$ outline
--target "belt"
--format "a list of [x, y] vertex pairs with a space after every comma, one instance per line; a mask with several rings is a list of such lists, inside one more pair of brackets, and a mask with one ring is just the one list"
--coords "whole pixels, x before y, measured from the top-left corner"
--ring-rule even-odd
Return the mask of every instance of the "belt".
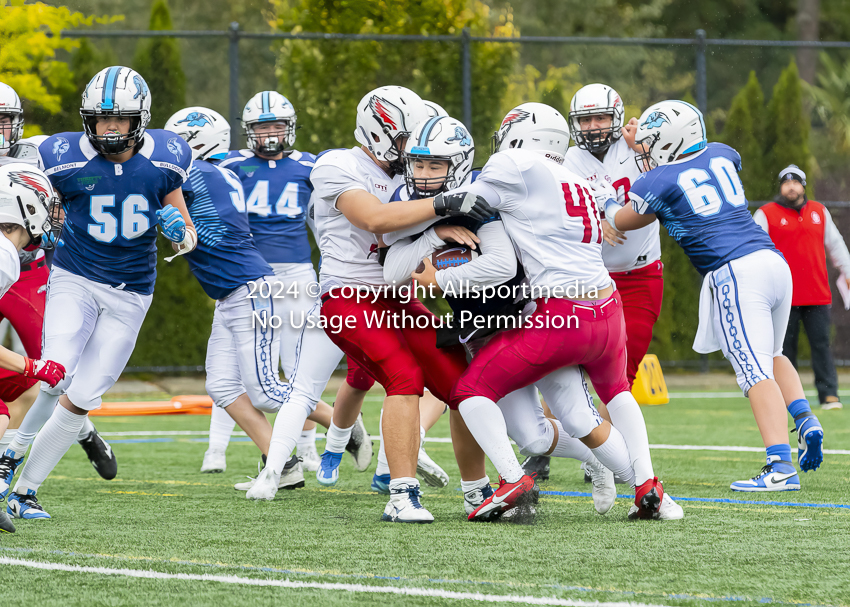
[[27, 264], [21, 264], [21, 273], [34, 270], [46, 266], [46, 261], [45, 257]]
[[613, 295], [606, 302], [599, 306], [591, 306], [579, 304], [573, 301], [572, 306], [574, 312], [577, 310], [585, 310], [593, 313], [594, 318], [598, 317], [597, 316], [597, 310], [601, 315], [602, 310], [608, 306], [616, 301]]

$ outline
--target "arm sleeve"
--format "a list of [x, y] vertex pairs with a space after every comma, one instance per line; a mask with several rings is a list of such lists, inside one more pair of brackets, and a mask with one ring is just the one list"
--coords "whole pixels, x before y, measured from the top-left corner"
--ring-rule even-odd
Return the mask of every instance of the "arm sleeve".
[[824, 243], [832, 264], [847, 276], [850, 276], [850, 254], [843, 238], [834, 223], [828, 209], [824, 208], [824, 212], [826, 221]]
[[517, 271], [517, 260], [512, 243], [505, 230], [502, 221], [492, 221], [481, 227], [477, 233], [481, 241], [480, 246], [481, 254], [470, 262], [460, 266], [437, 271], [436, 278], [438, 284], [442, 290], [446, 291], [447, 285], [451, 283], [455, 292], [462, 292], [467, 281], [471, 284], [482, 286], [497, 286], [513, 278]]
[[425, 232], [427, 230], [433, 225], [442, 219], [442, 217], [436, 217], [419, 224], [382, 235], [383, 241], [387, 246], [391, 246], [400, 240], [406, 238]]
[[427, 229], [419, 239], [405, 238], [398, 240], [389, 248], [383, 267], [384, 279], [391, 284], [408, 284], [411, 280], [410, 275], [415, 270], [425, 257], [429, 256], [439, 247], [445, 244], [436, 234], [433, 229]]
[[629, 198], [632, 203], [632, 207], [635, 212], [642, 215], [655, 213], [655, 210], [647, 200], [655, 197], [650, 191], [648, 180], [645, 173], [639, 176], [633, 183], [629, 192]]

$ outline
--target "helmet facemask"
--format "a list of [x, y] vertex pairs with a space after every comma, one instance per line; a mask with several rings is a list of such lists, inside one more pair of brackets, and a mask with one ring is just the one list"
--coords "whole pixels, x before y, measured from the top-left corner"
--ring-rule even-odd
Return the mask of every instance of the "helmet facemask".
[[658, 166], [658, 163], [653, 156], [653, 149], [660, 137], [659, 133], [655, 133], [639, 141], [635, 141], [636, 145], [640, 146], [644, 151], [635, 155], [635, 161], [640, 172], [643, 173], [650, 171]]
[[[403, 153], [402, 157], [404, 168], [404, 176], [407, 189], [410, 194], [422, 198], [430, 198], [440, 193], [449, 191], [459, 186], [456, 172], [462, 162], [462, 158], [455, 161], [450, 157]], [[441, 161], [446, 163], [446, 174], [442, 176], [426, 177], [415, 177], [415, 166], [417, 161], [427, 163], [431, 161]]]
[[[119, 155], [137, 147], [141, 144], [149, 116], [140, 111], [114, 112], [97, 112], [93, 110], [81, 109], [80, 113], [83, 120], [85, 133], [93, 148], [101, 154], [106, 155]], [[111, 134], [97, 135], [97, 124], [98, 118], [107, 115], [130, 119], [130, 127], [128, 133], [119, 135]]]
[[571, 114], [570, 118], [571, 134], [578, 148], [594, 153], [603, 153], [607, 151], [617, 138], [617, 135], [613, 112], [595, 112], [597, 113], [585, 115], [593, 115], [602, 114], [611, 116], [611, 126], [606, 128], [586, 129], [581, 129], [580, 119], [582, 115]]
[[0, 154], [5, 155], [10, 149], [14, 145], [21, 139], [23, 132], [24, 119], [21, 111], [8, 111], [0, 113], [0, 117], [9, 117], [12, 121], [7, 124], [0, 124]]
[[259, 133], [254, 130], [256, 126], [264, 122], [254, 122], [245, 125], [248, 148], [262, 155], [273, 156], [282, 153], [287, 155], [292, 152], [291, 147], [294, 143], [296, 127], [294, 120], [282, 119], [271, 122], [276, 128]]

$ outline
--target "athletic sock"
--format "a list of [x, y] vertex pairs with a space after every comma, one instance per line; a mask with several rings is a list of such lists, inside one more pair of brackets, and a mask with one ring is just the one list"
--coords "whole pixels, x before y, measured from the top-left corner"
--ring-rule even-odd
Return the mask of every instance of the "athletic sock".
[[306, 404], [302, 404], [291, 398], [289, 402], [279, 410], [273, 427], [266, 467], [269, 467], [278, 474], [282, 472], [294, 449], [308, 415], [312, 412], [312, 408]]
[[32, 449], [22, 474], [15, 487], [14, 491], [18, 493], [25, 493], [29, 490], [36, 491], [68, 450], [76, 441], [85, 420], [86, 415], [78, 415], [69, 411], [64, 406], [56, 407], [53, 414], [44, 425], [32, 445]]
[[796, 428], [799, 429], [799, 427], [803, 421], [812, 411], [809, 403], [807, 399], [797, 399], [787, 406], [787, 410], [794, 420]]
[[426, 432], [425, 428], [422, 426], [420, 426], [420, 449], [424, 448], [424, 443]]
[[781, 472], [789, 472], [795, 470], [792, 463], [791, 456], [791, 448], [789, 444], [776, 444], [766, 448], [766, 459], [768, 464], [773, 464]]
[[17, 433], [17, 429], [7, 429], [4, 433], [2, 437], [0, 437], [0, 454], [3, 454], [15, 437]]
[[375, 474], [381, 476], [390, 474], [388, 463], [385, 450], [382, 426], [383, 408], [381, 410], [379, 425], [379, 430], [381, 438], [380, 443]]
[[496, 468], [502, 478], [509, 483], [516, 483], [525, 474], [517, 459], [507, 433], [506, 424], [502, 413], [498, 406], [490, 399], [480, 396], [476, 396], [464, 400], [459, 406], [459, 410], [470, 432]]
[[551, 453], [551, 457], [564, 458], [572, 458], [584, 462], [593, 462], [596, 458], [588, 447], [578, 439], [571, 436], [566, 432], [559, 421], [550, 419], [549, 421], [554, 424], [558, 431], [558, 441]]
[[593, 454], [603, 465], [628, 484], [633, 486], [635, 483], [635, 475], [631, 463], [630, 454], [623, 436], [616, 428], [612, 427], [608, 439], [600, 446], [591, 450]]
[[25, 416], [14, 439], [10, 444], [8, 448], [14, 452], [13, 458], [19, 458], [24, 456], [28, 448], [32, 444], [36, 434], [51, 416], [59, 399], [59, 395], [54, 395], [41, 390], [33, 404]]
[[96, 430], [93, 424], [90, 419], [86, 416], [81, 430], [77, 440], [79, 441], [84, 439], [92, 432]]
[[316, 428], [314, 427], [309, 430], [302, 430], [297, 442], [297, 452], [300, 454], [306, 453], [312, 446], [315, 447], [316, 435]]
[[209, 450], [224, 452], [227, 447], [236, 423], [225, 408], [214, 405], [211, 412], [211, 416], [208, 445]]
[[416, 486], [420, 486], [419, 482], [416, 478], [410, 477], [399, 477], [391, 480], [389, 484], [389, 489], [392, 496], [394, 490], [398, 490], [404, 485]]
[[622, 435], [628, 448], [635, 479], [634, 483], [638, 486], [655, 477], [652, 464], [645, 422], [640, 407], [630, 392], [622, 392], [616, 396], [608, 403], [607, 407], [613, 425]]
[[347, 428], [340, 428], [332, 421], [326, 435], [326, 442], [325, 451], [333, 453], [342, 453], [350, 440], [354, 425]]
[[473, 490], [482, 488], [485, 486], [490, 484], [490, 480], [488, 476], [486, 476], [480, 479], [473, 481], [467, 481], [461, 480], [461, 487], [463, 494]]

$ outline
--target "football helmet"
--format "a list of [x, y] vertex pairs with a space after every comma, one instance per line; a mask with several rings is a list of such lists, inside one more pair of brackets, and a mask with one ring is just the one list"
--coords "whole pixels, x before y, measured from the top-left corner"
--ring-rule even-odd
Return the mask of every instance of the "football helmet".
[[541, 103], [529, 102], [520, 105], [508, 112], [497, 131], [493, 134], [493, 153], [518, 148], [536, 151], [561, 164], [569, 146], [570, 136], [567, 120], [556, 109]]
[[[121, 66], [112, 66], [99, 71], [87, 85], [82, 96], [82, 106], [80, 110], [85, 133], [95, 150], [104, 155], [116, 155], [127, 151], [141, 144], [147, 126], [150, 120], [151, 95], [148, 87], [142, 76], [132, 69]], [[130, 128], [127, 134], [111, 134], [97, 135], [96, 125], [98, 116], [111, 115], [130, 118]]]
[[[597, 83], [588, 85], [580, 89], [573, 97], [570, 104], [569, 121], [570, 133], [578, 148], [593, 152], [605, 152], [615, 141], [621, 137], [624, 117], [624, 106], [618, 93], [612, 87]], [[582, 130], [579, 119], [584, 116], [596, 115], [597, 114], [610, 114], [612, 118], [611, 128], [601, 129]]]
[[21, 101], [15, 90], [10, 86], [4, 83], [0, 82], [0, 116], [7, 115], [11, 118], [11, 124], [8, 131], [6, 127], [0, 127], [0, 155], [4, 155], [8, 153], [9, 149], [22, 138], [24, 121]]
[[358, 104], [355, 134], [355, 139], [372, 153], [378, 160], [388, 162], [392, 171], [397, 175], [404, 171], [402, 156], [404, 138], [409, 137], [416, 125], [428, 118], [429, 113], [421, 98], [411, 90], [400, 86], [384, 86], [376, 89], [365, 95]]
[[707, 144], [706, 130], [702, 113], [697, 108], [686, 102], [678, 100], [668, 100], [650, 106], [640, 117], [635, 138], [636, 144], [643, 146], [643, 153], [636, 155], [636, 161], [641, 172], [646, 172], [658, 166], [673, 162], [680, 155], [699, 151], [705, 148]]
[[59, 200], [48, 177], [40, 169], [30, 164], [17, 162], [0, 165], [0, 223], [11, 223], [24, 227], [30, 237], [30, 244], [40, 245], [44, 248], [51, 248], [59, 238], [64, 217]]
[[164, 128], [177, 134], [187, 142], [192, 151], [193, 160], [221, 159], [230, 149], [230, 126], [223, 116], [213, 110], [202, 107], [190, 107], [178, 111], [167, 120]]
[[[276, 155], [280, 153], [290, 151], [295, 142], [296, 136], [296, 115], [293, 105], [282, 95], [274, 91], [263, 91], [253, 96], [245, 106], [242, 115], [242, 125], [247, 137], [248, 147], [254, 151], [264, 155]], [[282, 123], [279, 129], [265, 132], [261, 135], [254, 134], [254, 128], [258, 123]], [[261, 137], [265, 141], [260, 144]]]
[[428, 117], [447, 116], [449, 115], [443, 107], [436, 103], [432, 101], [422, 99], [425, 106]]
[[[447, 116], [435, 116], [418, 125], [406, 142], [403, 155], [405, 180], [409, 193], [425, 198], [431, 197], [441, 192], [449, 191], [461, 185], [471, 173], [474, 156], [474, 143], [471, 135], [460, 121]], [[414, 168], [417, 161], [440, 160], [449, 161], [446, 177], [426, 178], [414, 178]]]

